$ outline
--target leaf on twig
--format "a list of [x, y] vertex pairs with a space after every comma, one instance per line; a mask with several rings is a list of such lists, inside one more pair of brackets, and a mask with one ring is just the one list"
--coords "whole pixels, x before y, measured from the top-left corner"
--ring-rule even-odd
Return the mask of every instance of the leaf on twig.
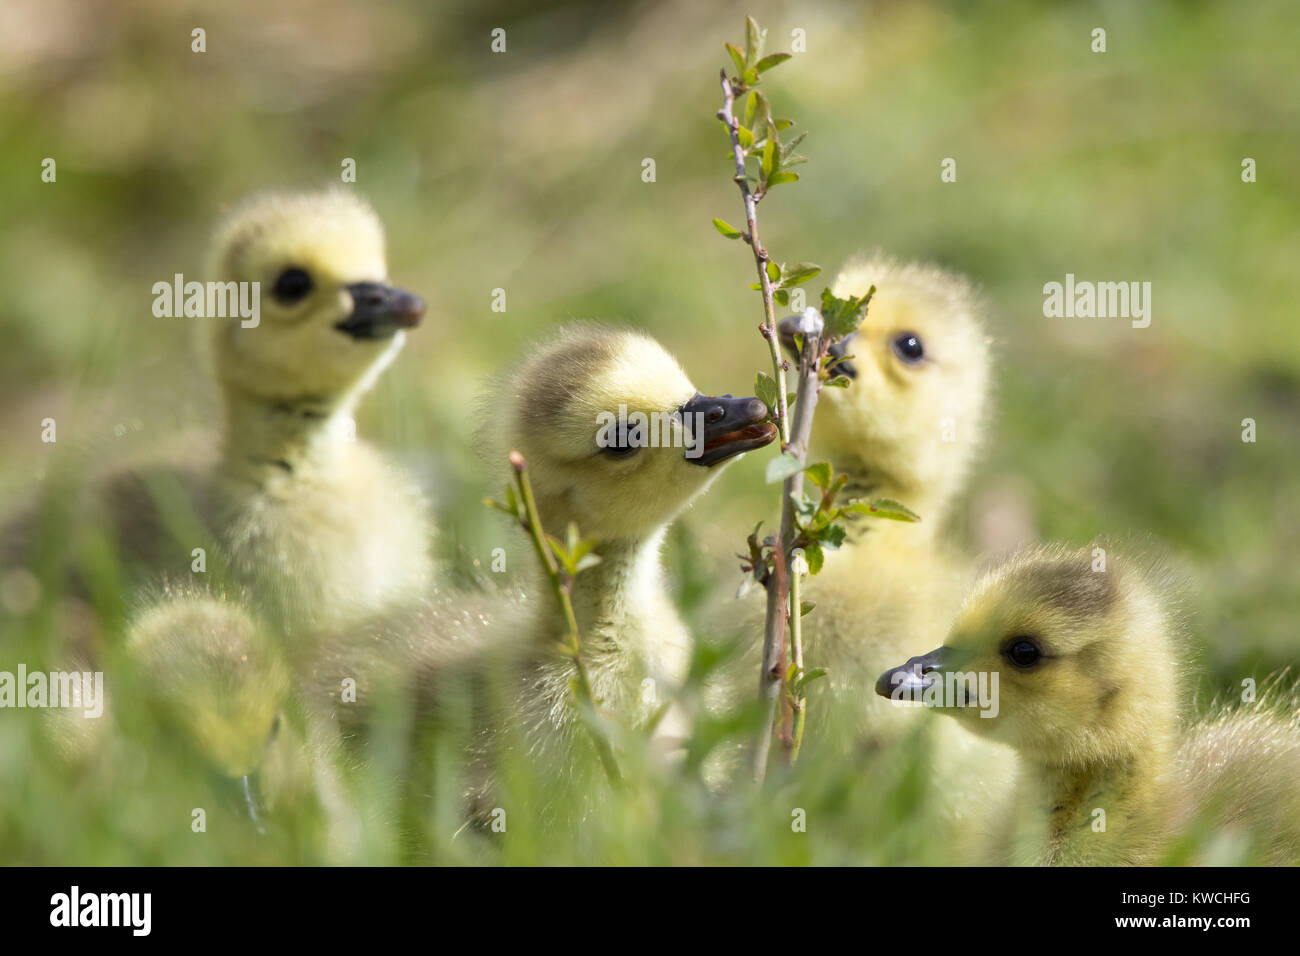
[[765, 479], [767, 483], [774, 483], [785, 479], [800, 472], [803, 468], [798, 459], [788, 453], [783, 453], [768, 462], [765, 473]]
[[763, 150], [760, 165], [764, 182], [768, 181], [775, 170], [774, 164], [776, 160], [776, 142], [774, 138], [769, 137]]
[[869, 501], [856, 502], [844, 510], [848, 512], [870, 515], [879, 518], [909, 522], [917, 522], [921, 520], [920, 516], [900, 503], [889, 499], [873, 499]]
[[728, 41], [724, 45], [732, 60], [737, 72], [737, 77], [743, 75], [747, 68], [747, 64], [744, 56], [740, 50]]
[[756, 375], [755, 386], [755, 395], [770, 409], [777, 408], [779, 391], [773, 378], [760, 370]]
[[876, 291], [873, 285], [863, 297], [842, 299], [835, 296], [829, 288], [822, 291], [820, 310], [824, 320], [827, 335], [834, 341], [838, 341], [856, 330], [866, 315], [868, 303]]
[[802, 262], [782, 271], [782, 284], [786, 289], [806, 282], [818, 275], [822, 271], [820, 266], [814, 263]]
[[803, 469], [812, 483], [818, 487], [825, 489], [830, 485], [832, 478], [832, 466], [827, 462], [817, 462], [808, 465]]
[[795, 173], [787, 171], [779, 171], [772, 174], [767, 181], [767, 185], [769, 188], [774, 186], [798, 181], [800, 177]]
[[761, 58], [755, 64], [755, 69], [759, 74], [777, 66], [783, 62], [791, 58], [791, 54], [782, 52], [780, 53], [774, 53]]
[[814, 540], [805, 544], [805, 555], [809, 568], [809, 572], [812, 576], [818, 574], [822, 568], [824, 563], [824, 553], [820, 544]]
[[743, 236], [742, 232], [723, 220], [715, 217], [712, 221], [715, 228], [720, 234], [729, 239], [737, 239]]
[[759, 62], [762, 55], [762, 49], [766, 34], [766, 30], [762, 30], [752, 17], [746, 17], [746, 38], [745, 59], [747, 64]]

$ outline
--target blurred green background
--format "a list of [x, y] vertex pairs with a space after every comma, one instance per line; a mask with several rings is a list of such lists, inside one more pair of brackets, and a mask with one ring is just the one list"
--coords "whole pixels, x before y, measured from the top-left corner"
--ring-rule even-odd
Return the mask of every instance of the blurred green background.
[[[979, 555], [1035, 539], [1149, 538], [1191, 577], [1188, 604], [1208, 697], [1300, 658], [1300, 500], [1300, 340], [1294, 316], [1300, 243], [1300, 8], [1292, 3], [638, 3], [229, 3], [10, 1], [0, 7], [0, 421], [0, 496], [7, 512], [31, 496], [69, 448], [100, 461], [148, 453], [217, 421], [189, 323], [152, 317], [153, 282], [200, 270], [210, 228], [225, 206], [253, 190], [335, 183], [345, 156], [388, 227], [392, 278], [429, 300], [428, 318], [364, 406], [359, 429], [424, 477], [440, 515], [442, 556], [467, 575], [499, 545], [526, 552], [479, 499], [503, 483], [476, 458], [474, 396], [532, 340], [571, 318], [602, 318], [649, 329], [677, 354], [700, 390], [746, 392], [766, 358], [747, 250], [716, 235], [710, 218], [741, 219], [716, 112], [723, 40], [739, 41], [747, 13], [769, 28], [768, 50], [788, 49], [792, 29], [805, 30], [808, 49], [764, 81], [777, 110], [809, 131], [801, 183], [775, 192], [760, 212], [764, 241], [779, 259], [818, 261], [830, 276], [853, 253], [878, 247], [968, 273], [986, 290], [997, 361], [997, 414], [986, 451], [957, 520], [959, 536]], [[0, 862], [311, 861], [298, 843], [162, 841], [147, 825], [169, 785], [157, 764], [138, 770], [130, 807], [51, 766], [11, 712], [0, 719]], [[856, 781], [830, 768], [812, 786], [842, 825], [789, 847], [728, 830], [727, 806], [680, 789], [615, 835], [588, 835], [595, 847], [531, 846], [486, 859], [727, 860], [862, 862], [928, 859], [915, 845], [871, 843], [851, 808]], [[736, 585], [734, 552], [755, 520], [776, 514], [760, 454], [733, 465], [675, 532], [669, 557], [687, 615]], [[1081, 279], [1151, 281], [1152, 326], [1134, 331], [1125, 320], [1044, 318], [1042, 286], [1071, 272]], [[31, 632], [8, 608], [7, 646]], [[40, 443], [40, 421], [58, 419], [58, 445]], [[1090, 52], [1092, 28], [1107, 29], [1107, 53]], [[942, 158], [957, 159], [957, 183], [940, 182]], [[492, 28], [507, 30], [507, 53], [489, 51]], [[40, 181], [42, 158], [57, 160], [57, 183]], [[1242, 158], [1257, 160], [1258, 182], [1241, 182]], [[206, 29], [207, 53], [190, 52], [193, 28]], [[1242, 418], [1257, 421], [1258, 442], [1242, 443]], [[493, 288], [507, 290], [507, 312], [490, 310]], [[656, 160], [656, 182], [641, 181], [645, 157]]]

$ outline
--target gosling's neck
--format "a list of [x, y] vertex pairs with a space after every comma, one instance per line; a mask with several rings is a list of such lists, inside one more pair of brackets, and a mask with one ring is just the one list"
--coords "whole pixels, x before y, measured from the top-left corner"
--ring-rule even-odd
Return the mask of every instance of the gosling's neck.
[[[582, 654], [594, 682], [649, 677], [676, 682], [682, 679], [689, 664], [689, 635], [678, 617], [660, 567], [660, 551], [666, 528], [660, 528], [645, 537], [602, 540], [594, 549], [601, 559], [600, 563], [579, 573], [575, 580], [571, 597], [582, 643]], [[562, 626], [558, 617], [548, 605], [546, 623], [538, 633], [539, 639], [548, 644], [558, 639]], [[535, 590], [549, 604], [548, 590], [544, 584]]]
[[228, 475], [260, 485], [290, 476], [297, 477], [330, 472], [353, 446], [355, 439], [354, 413], [361, 392], [354, 391], [343, 395], [302, 397], [289, 400], [269, 400], [242, 393], [228, 392], [225, 397], [226, 421], [222, 452], [223, 468]]
[[936, 490], [898, 481], [891, 476], [853, 457], [836, 457], [831, 460], [835, 471], [847, 475], [848, 480], [837, 501], [843, 503], [850, 499], [886, 499], [899, 502], [920, 516], [920, 523], [875, 521], [866, 516], [849, 524], [849, 545], [860, 544], [864, 542], [885, 544], [884, 539], [901, 534], [910, 544], [929, 543], [937, 540], [949, 512], [951, 496], [946, 489]]
[[599, 542], [595, 550], [602, 560], [597, 565], [584, 571], [575, 579], [572, 600], [584, 647], [592, 652], [614, 649], [633, 651], [653, 632], [655, 619], [666, 613], [671, 614], [671, 598], [665, 585], [660, 564], [660, 552], [665, 531], [662, 527], [641, 539], [626, 538]]
[[1047, 839], [1040, 862], [1049, 865], [1140, 865], [1155, 862], [1175, 809], [1172, 727], [1152, 733], [1143, 745], [1122, 750], [1076, 764], [1030, 764], [1028, 773], [1048, 824]]

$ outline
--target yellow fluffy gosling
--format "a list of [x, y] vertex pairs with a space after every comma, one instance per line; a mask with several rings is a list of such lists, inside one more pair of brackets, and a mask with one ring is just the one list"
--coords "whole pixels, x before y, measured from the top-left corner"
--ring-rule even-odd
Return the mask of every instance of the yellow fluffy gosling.
[[882, 741], [897, 718], [884, 707], [861, 705], [861, 692], [891, 662], [934, 645], [954, 613], [966, 584], [966, 563], [943, 534], [951, 502], [961, 490], [985, 428], [990, 359], [976, 295], [967, 279], [932, 266], [904, 263], [880, 256], [848, 265], [833, 284], [837, 296], [862, 295], [874, 284], [877, 290], [860, 328], [837, 353], [851, 357], [840, 370], [852, 380], [848, 389], [824, 389], [816, 413], [809, 460], [829, 460], [837, 471], [850, 476], [845, 495], [892, 498], [903, 503], [922, 516], [918, 524], [864, 519], [855, 522], [842, 549], [827, 552], [823, 571], [806, 582], [806, 596], [818, 606], [805, 620], [806, 661], [812, 666], [828, 668], [828, 683], [837, 698], [850, 700], [871, 740]]
[[[432, 578], [426, 510], [413, 482], [357, 437], [351, 417], [359, 400], [403, 347], [406, 330], [420, 322], [423, 301], [388, 284], [383, 229], [372, 208], [347, 191], [335, 190], [316, 194], [266, 194], [253, 197], [232, 211], [217, 231], [206, 279], [222, 283], [260, 283], [260, 320], [248, 328], [239, 317], [188, 319], [211, 330], [213, 368], [226, 417], [217, 458], [120, 469], [92, 486], [80, 524], [107, 532], [131, 573], [129, 582], [153, 584], [159, 571], [175, 582], [190, 577], [196, 547], [205, 549], [206, 570], [194, 582], [215, 583], [228, 568], [235, 583], [298, 625], [381, 606], [423, 592]], [[32, 520], [9, 528], [8, 559], [31, 553]]]
[[[642, 334], [583, 324], [570, 327], [530, 354], [492, 401], [488, 413], [499, 449], [492, 485], [512, 482], [505, 451], [516, 448], [524, 456], [540, 514], [547, 531], [561, 538], [572, 521], [585, 537], [596, 538], [600, 563], [577, 576], [572, 596], [588, 672], [600, 708], [635, 726], [659, 708], [685, 676], [692, 643], [664, 581], [659, 554], [667, 526], [737, 454], [768, 444], [776, 433], [758, 399], [700, 395], [675, 360], [654, 340]], [[497, 709], [477, 741], [489, 750], [503, 728], [521, 735], [527, 752], [561, 769], [572, 762], [568, 744], [579, 726], [568, 702], [574, 665], [559, 649], [564, 624], [531, 554], [525, 554], [529, 569], [523, 602], [471, 612], [428, 601], [400, 619], [379, 619], [324, 644], [313, 670], [318, 697], [335, 713], [348, 713], [337, 692], [341, 680], [361, 674], [388, 680], [405, 669], [441, 687], [468, 685], [483, 668], [510, 687], [506, 714]], [[654, 415], [662, 428], [654, 445], [638, 443], [636, 414]], [[673, 713], [657, 726], [665, 747], [685, 731], [682, 719]], [[631, 430], [615, 425], [601, 444], [602, 416], [620, 416]], [[691, 428], [689, 448], [682, 420], [673, 413], [684, 413]]]
[[[1009, 822], [1026, 818], [1044, 830], [1031, 859], [1042, 864], [1079, 865], [1158, 863], [1187, 825], [1229, 827], [1256, 840], [1255, 848], [1268, 863], [1300, 864], [1300, 725], [1295, 700], [1223, 710], [1188, 727], [1182, 724], [1180, 631], [1163, 592], [1169, 587], [1159, 574], [1110, 552], [1102, 564], [1093, 548], [1073, 550], [1054, 545], [1025, 551], [984, 577], [970, 595], [943, 646], [882, 674], [876, 691], [895, 698], [926, 697], [973, 732], [1015, 747], [1023, 768], [1016, 798], [1005, 810]], [[954, 698], [958, 675], [985, 675], [987, 708], [968, 696], [964, 707]]]

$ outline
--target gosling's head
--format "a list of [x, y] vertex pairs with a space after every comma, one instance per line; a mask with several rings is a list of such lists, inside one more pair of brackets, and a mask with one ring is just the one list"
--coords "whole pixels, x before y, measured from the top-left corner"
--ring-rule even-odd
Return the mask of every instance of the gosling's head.
[[[1169, 731], [1176, 709], [1177, 668], [1172, 639], [1175, 626], [1159, 598], [1152, 575], [1128, 560], [1099, 548], [1069, 549], [1055, 545], [1025, 551], [984, 576], [967, 599], [943, 647], [885, 672], [876, 684], [877, 694], [896, 699], [923, 699], [961, 720], [967, 728], [1013, 746], [1030, 761], [1051, 766], [1079, 765], [1123, 755]], [[986, 686], [997, 688], [991, 707], [983, 708], [969, 691], [964, 706], [953, 696], [957, 686], [976, 687], [969, 675], [986, 675]]]
[[[861, 326], [835, 353], [849, 358], [839, 368], [852, 381], [847, 389], [824, 389], [814, 422], [813, 442], [839, 469], [866, 480], [875, 493], [895, 497], [917, 510], [930, 523], [960, 489], [984, 430], [990, 362], [987, 340], [979, 322], [979, 300], [967, 279], [932, 266], [900, 262], [881, 256], [849, 264], [832, 285], [836, 296], [864, 295], [873, 284], [877, 288]], [[782, 330], [788, 343], [794, 322], [787, 320]]]
[[777, 435], [775, 426], [767, 421], [768, 409], [756, 397], [702, 396], [672, 356], [652, 338], [638, 333], [583, 324], [568, 328], [529, 357], [512, 379], [507, 440], [526, 460], [543, 524], [557, 534], [573, 521], [585, 536], [608, 540], [643, 538], [668, 522], [720, 472], [722, 465], [741, 453], [767, 444]]
[[280, 711], [290, 691], [289, 676], [271, 641], [244, 609], [230, 602], [200, 595], [172, 596], [148, 608], [134, 622], [128, 635], [128, 650], [147, 681], [151, 694], [184, 733], [197, 754], [224, 776], [238, 779], [258, 769], [277, 731]]
[[216, 320], [214, 351], [218, 378], [227, 390], [261, 401], [284, 403], [309, 400], [327, 404], [364, 391], [401, 349], [405, 330], [418, 324], [426, 307], [421, 299], [388, 284], [383, 227], [371, 207], [348, 191], [337, 189], [319, 193], [258, 195], [234, 209], [217, 231], [209, 278], [218, 282], [259, 282], [259, 322], [250, 328], [237, 319]]

